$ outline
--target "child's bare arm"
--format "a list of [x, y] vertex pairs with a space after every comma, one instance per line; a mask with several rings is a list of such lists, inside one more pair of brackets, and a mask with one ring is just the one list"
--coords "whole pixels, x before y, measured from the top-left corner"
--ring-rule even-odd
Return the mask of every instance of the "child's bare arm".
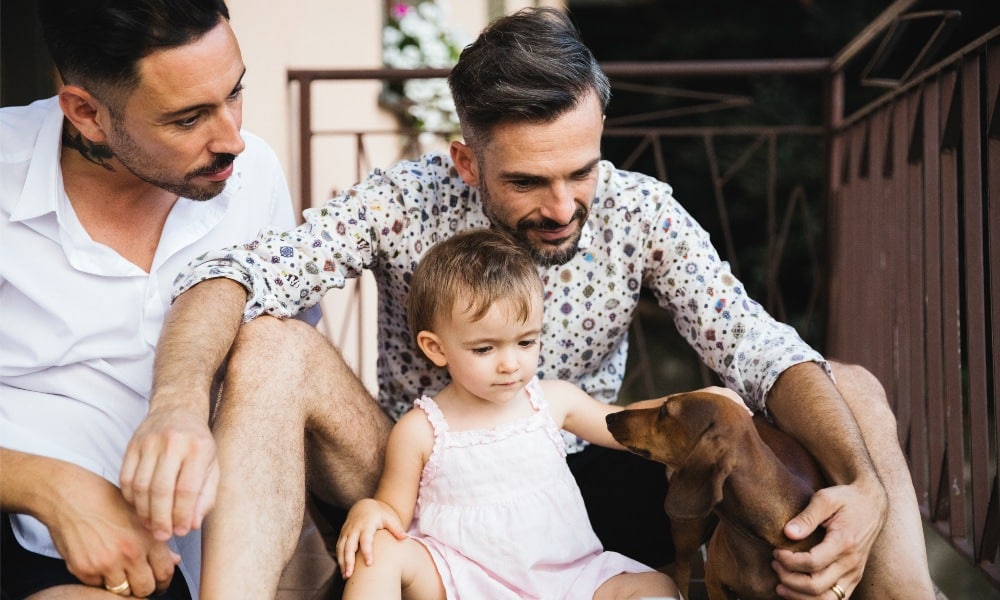
[[361, 499], [350, 510], [337, 542], [337, 556], [344, 578], [351, 576], [359, 549], [366, 564], [373, 564], [373, 539], [377, 530], [386, 529], [399, 539], [404, 539], [413, 517], [422, 469], [433, 446], [433, 431], [423, 414], [411, 411], [394, 426], [387, 443], [385, 467], [374, 498]]
[[541, 384], [556, 424], [571, 433], [589, 442], [614, 449], [625, 449], [613, 437], [608, 430], [605, 418], [607, 414], [622, 410], [621, 406], [601, 402], [595, 399], [572, 383], [558, 380], [543, 380]]

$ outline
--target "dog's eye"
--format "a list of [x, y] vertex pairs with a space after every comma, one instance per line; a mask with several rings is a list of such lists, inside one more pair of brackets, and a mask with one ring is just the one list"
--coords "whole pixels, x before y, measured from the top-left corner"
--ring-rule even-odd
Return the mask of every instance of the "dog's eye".
[[660, 419], [666, 418], [668, 415], [667, 405], [665, 401], [661, 406], [659, 411], [659, 415], [658, 415]]

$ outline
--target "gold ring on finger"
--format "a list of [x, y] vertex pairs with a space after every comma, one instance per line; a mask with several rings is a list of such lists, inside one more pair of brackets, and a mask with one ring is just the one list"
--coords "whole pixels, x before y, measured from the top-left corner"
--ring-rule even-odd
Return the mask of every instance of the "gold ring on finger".
[[130, 585], [127, 579], [125, 581], [118, 585], [113, 586], [105, 585], [105, 588], [110, 592], [117, 595], [126, 595], [130, 589]]
[[846, 597], [846, 592], [842, 587], [835, 583], [830, 589], [836, 596], [838, 600], [844, 600]]

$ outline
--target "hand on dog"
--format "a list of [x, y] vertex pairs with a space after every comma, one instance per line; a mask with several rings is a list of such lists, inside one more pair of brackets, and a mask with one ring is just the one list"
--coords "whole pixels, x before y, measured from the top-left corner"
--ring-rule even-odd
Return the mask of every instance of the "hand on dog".
[[[748, 407], [742, 398], [734, 391], [725, 387], [715, 386], [708, 387], [694, 390], [690, 393], [702, 392], [715, 394], [726, 397], [752, 414], [752, 410]], [[665, 398], [657, 398], [653, 399], [638, 401], [630, 403], [626, 408], [628, 409], [659, 408], [662, 404]]]
[[817, 491], [807, 507], [785, 526], [785, 535], [792, 539], [802, 539], [822, 525], [826, 530], [823, 541], [808, 552], [792, 552], [788, 550], [775, 550], [772, 564], [781, 582], [777, 589], [778, 596], [792, 599], [815, 598], [829, 598], [829, 591], [835, 583], [846, 590], [849, 596], [861, 579], [870, 551], [885, 521], [887, 513], [887, 496], [880, 484], [868, 485], [857, 483], [827, 488]]
[[341, 568], [342, 575], [346, 580], [353, 574], [356, 557], [359, 548], [366, 565], [370, 567], [373, 563], [373, 539], [378, 529], [386, 529], [398, 539], [406, 539], [406, 533], [396, 512], [391, 507], [373, 498], [359, 500], [349, 511], [336, 545], [337, 561]]

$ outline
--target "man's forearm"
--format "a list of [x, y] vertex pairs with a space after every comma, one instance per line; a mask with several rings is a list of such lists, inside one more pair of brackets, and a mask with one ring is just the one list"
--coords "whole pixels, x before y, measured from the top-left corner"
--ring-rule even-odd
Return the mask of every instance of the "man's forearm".
[[[240, 327], [247, 293], [243, 286], [229, 279], [219, 278], [201, 282], [176, 298], [166, 320], [157, 346], [153, 379], [153, 394], [150, 404], [151, 411], [166, 404], [192, 398], [191, 389], [208, 391], [218, 370], [228, 353]], [[209, 405], [197, 407], [204, 410], [207, 419]]]
[[52, 458], [30, 454], [5, 448], [0, 448], [0, 508], [6, 512], [28, 514], [48, 524], [52, 511], [58, 507], [60, 500], [57, 496], [59, 491], [70, 489], [72, 482], [85, 472], [80, 467]]
[[835, 484], [844, 484], [866, 479], [877, 482], [877, 477], [868, 451], [853, 415], [834, 384], [820, 366], [811, 362], [792, 366], [780, 375], [767, 397], [767, 406], [778, 426], [798, 440], [811, 452]]

